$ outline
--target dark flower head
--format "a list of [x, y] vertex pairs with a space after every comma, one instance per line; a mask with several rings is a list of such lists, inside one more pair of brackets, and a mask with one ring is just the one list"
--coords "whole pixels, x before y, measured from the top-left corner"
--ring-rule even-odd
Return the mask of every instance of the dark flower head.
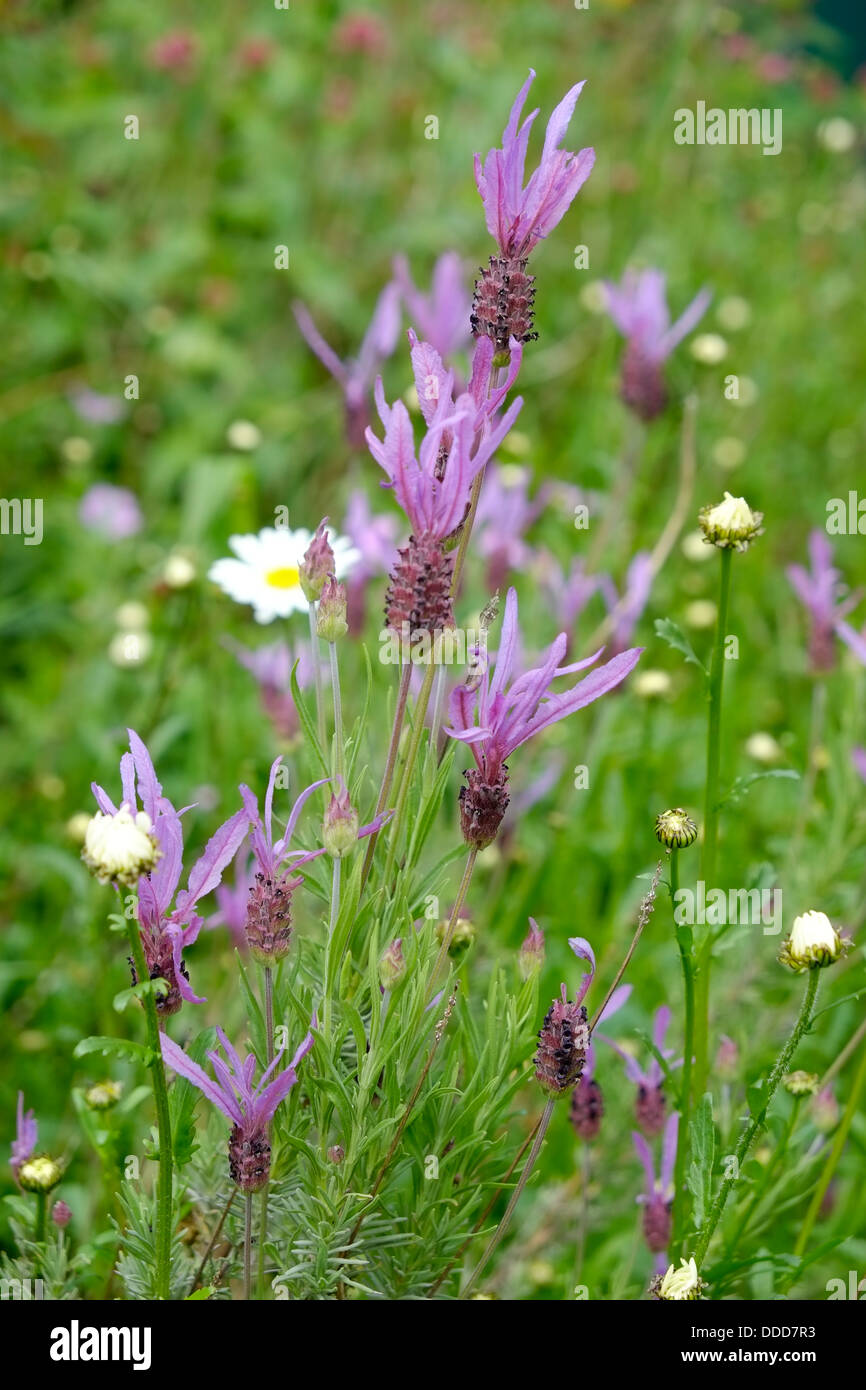
[[595, 959], [590, 945], [584, 938], [571, 938], [568, 943], [577, 956], [589, 962], [590, 969], [584, 976], [574, 1001], [568, 1001], [566, 983], [561, 984], [561, 997], [551, 1003], [538, 1036], [538, 1046], [535, 1058], [535, 1076], [544, 1091], [552, 1098], [560, 1098], [569, 1094], [581, 1076], [585, 1063], [590, 1040], [587, 1012], [581, 1003], [594, 977]]
[[313, 1046], [313, 1032], [308, 1032], [288, 1066], [283, 1071], [276, 1071], [285, 1055], [282, 1049], [257, 1082], [252, 1083], [257, 1062], [252, 1053], [242, 1062], [222, 1030], [218, 1027], [217, 1032], [226, 1060], [215, 1050], [207, 1053], [216, 1078], [212, 1078], [163, 1032], [160, 1037], [163, 1058], [167, 1066], [200, 1090], [232, 1124], [229, 1146], [230, 1173], [234, 1182], [245, 1192], [257, 1191], [269, 1180], [271, 1154], [268, 1129], [275, 1111], [297, 1080], [297, 1066]]

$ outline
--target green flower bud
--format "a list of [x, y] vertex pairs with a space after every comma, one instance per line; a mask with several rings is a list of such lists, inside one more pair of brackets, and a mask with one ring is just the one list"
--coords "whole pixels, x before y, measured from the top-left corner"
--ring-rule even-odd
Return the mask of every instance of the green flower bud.
[[674, 848], [681, 849], [689, 847], [697, 838], [698, 830], [695, 822], [681, 807], [662, 812], [657, 818], [655, 824], [655, 832], [658, 840], [670, 850]]

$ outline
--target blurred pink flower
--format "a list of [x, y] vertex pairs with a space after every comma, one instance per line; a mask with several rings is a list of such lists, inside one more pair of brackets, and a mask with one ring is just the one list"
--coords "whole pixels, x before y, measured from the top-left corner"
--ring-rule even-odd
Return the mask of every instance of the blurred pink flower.
[[144, 524], [144, 519], [136, 497], [130, 490], [107, 483], [96, 483], [84, 494], [79, 505], [79, 519], [86, 528], [96, 532], [111, 540], [123, 540], [139, 532]]

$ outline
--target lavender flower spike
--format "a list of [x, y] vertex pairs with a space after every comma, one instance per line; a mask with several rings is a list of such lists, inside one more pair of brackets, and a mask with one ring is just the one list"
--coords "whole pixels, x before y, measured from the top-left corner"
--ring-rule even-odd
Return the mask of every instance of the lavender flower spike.
[[250, 1053], [243, 1064], [221, 1028], [216, 1028], [227, 1062], [214, 1050], [207, 1053], [216, 1077], [216, 1082], [172, 1040], [163, 1032], [160, 1036], [162, 1054], [166, 1065], [201, 1091], [232, 1124], [229, 1146], [229, 1167], [232, 1180], [245, 1192], [256, 1192], [268, 1182], [270, 1174], [271, 1148], [267, 1130], [275, 1111], [297, 1080], [297, 1067], [313, 1046], [313, 1034], [309, 1031], [286, 1069], [274, 1075], [284, 1055], [283, 1048], [257, 1082], [252, 1084], [257, 1059]]
[[[648, 1136], [654, 1136], [663, 1130], [665, 1123], [666, 1101], [664, 1086], [665, 1072], [654, 1055], [645, 1071], [634, 1058], [606, 1036], [596, 1035], [611, 1046], [625, 1062], [626, 1076], [636, 1085], [635, 1116], [640, 1129]], [[671, 1009], [666, 1005], [662, 1005], [655, 1011], [652, 1034], [653, 1044], [659, 1055], [669, 1062], [671, 1070], [682, 1065], [682, 1059], [670, 1062], [675, 1050], [665, 1048], [665, 1039], [671, 1018]]]
[[[402, 401], [387, 405], [381, 383], [377, 381], [376, 402], [384, 428], [383, 441], [367, 429], [369, 450], [385, 472], [412, 529], [409, 545], [399, 551], [386, 598], [386, 626], [408, 641], [420, 632], [433, 636], [454, 625], [450, 590], [454, 560], [443, 544], [461, 526], [469, 509], [471, 487], [511, 427], [523, 403], [517, 397], [501, 418], [491, 422], [488, 411], [481, 407], [475, 393], [475, 372], [469, 390], [453, 402], [453, 373], [438, 376], [435, 362], [442, 363], [429, 345], [413, 343], [413, 364], [418, 376], [417, 352], [422, 350], [432, 365], [428, 374], [436, 389], [429, 410], [427, 431], [416, 457], [411, 419]], [[500, 391], [491, 402], [494, 409], [501, 399]]]
[[297, 301], [293, 306], [296, 320], [307, 344], [342, 388], [345, 407], [347, 435], [352, 448], [361, 448], [368, 419], [367, 397], [379, 367], [394, 352], [400, 332], [400, 287], [391, 281], [380, 294], [370, 324], [361, 344], [357, 359], [341, 360], [320, 334], [305, 306]]
[[526, 274], [527, 260], [535, 245], [550, 233], [563, 216], [592, 170], [596, 152], [588, 147], [575, 154], [559, 149], [584, 83], [574, 85], [553, 112], [548, 124], [541, 160], [524, 188], [523, 184], [528, 139], [537, 109], [517, 129], [522, 110], [535, 74], [532, 70], [516, 99], [504, 132], [502, 149], [491, 149], [483, 165], [479, 154], [475, 156], [475, 180], [484, 206], [487, 229], [498, 243], [499, 255], [490, 257], [475, 286], [471, 327], [477, 339], [490, 338], [502, 360], [507, 362], [510, 339], [523, 343], [539, 336], [534, 331], [534, 277]]
[[634, 1147], [643, 1166], [646, 1180], [645, 1192], [636, 1199], [643, 1207], [643, 1230], [648, 1247], [656, 1256], [657, 1273], [663, 1272], [667, 1264], [666, 1253], [671, 1235], [671, 1210], [675, 1192], [673, 1177], [677, 1150], [679, 1114], [674, 1111], [668, 1118], [663, 1131], [660, 1173], [657, 1181], [651, 1151], [643, 1136], [636, 1132], [632, 1132]]
[[549, 234], [562, 218], [592, 170], [596, 154], [592, 148], [585, 148], [576, 154], [559, 149], [584, 83], [580, 82], [573, 86], [552, 113], [547, 128], [541, 161], [524, 188], [523, 183], [529, 134], [539, 110], [533, 111], [518, 129], [518, 125], [528, 93], [536, 74], [532, 69], [516, 99], [503, 134], [502, 148], [490, 150], [483, 164], [480, 155], [475, 156], [476, 183], [483, 203], [488, 231], [497, 240], [501, 257], [515, 259], [526, 258], [538, 242]]
[[809, 655], [812, 670], [818, 672], [832, 670], [835, 664], [834, 635], [841, 635], [847, 641], [845, 633], [851, 631], [842, 620], [860, 601], [861, 595], [858, 591], [847, 595], [839, 572], [833, 565], [832, 547], [823, 530], [815, 529], [809, 535], [810, 571], [799, 565], [790, 565], [786, 572], [792, 586], [809, 614], [811, 625]]
[[467, 785], [460, 793], [461, 823], [465, 841], [480, 850], [494, 840], [509, 801], [507, 760], [518, 747], [552, 724], [586, 706], [617, 686], [635, 666], [643, 649], [634, 648], [620, 654], [563, 693], [555, 694], [551, 687], [554, 679], [585, 669], [596, 661], [601, 652], [579, 662], [561, 666], [567, 643], [566, 634], [561, 632], [545, 653], [541, 665], [514, 677], [515, 654], [520, 640], [516, 591], [511, 587], [507, 596], [499, 650], [493, 677], [486, 667], [479, 678], [455, 689], [450, 698], [451, 727], [445, 730], [450, 736], [471, 746], [476, 766], [465, 773]]
[[650, 421], [663, 411], [667, 402], [667, 391], [662, 374], [663, 363], [682, 339], [695, 328], [709, 305], [711, 294], [706, 288], [701, 291], [672, 326], [666, 299], [666, 277], [661, 270], [648, 269], [641, 271], [627, 270], [619, 286], [606, 282], [607, 312], [627, 341], [622, 367], [621, 398], [642, 420]]
[[16, 1121], [16, 1137], [11, 1146], [10, 1166], [17, 1183], [19, 1168], [31, 1158], [35, 1149], [38, 1133], [37, 1123], [32, 1109], [24, 1112], [24, 1093], [19, 1091], [18, 1095]]
[[557, 1099], [569, 1095], [583, 1072], [590, 1040], [586, 1009], [582, 1003], [595, 974], [595, 958], [590, 942], [578, 937], [569, 939], [569, 945], [578, 957], [587, 961], [589, 965], [573, 1002], [568, 1000], [566, 983], [561, 984], [561, 997], [551, 1004], [538, 1035], [539, 1042], [535, 1058], [536, 1079], [551, 1099]]
[[[309, 851], [288, 849], [303, 807], [313, 792], [331, 780], [327, 777], [317, 780], [302, 791], [294, 803], [283, 834], [275, 840], [273, 825], [273, 804], [277, 776], [282, 764], [282, 755], [271, 766], [266, 794], [263, 820], [255, 793], [243, 783], [240, 788], [246, 815], [252, 826], [251, 844], [255, 861], [255, 872], [248, 899], [245, 934], [252, 955], [264, 965], [274, 965], [289, 952], [292, 922], [291, 910], [293, 894], [303, 881], [296, 870], [327, 852], [325, 846]], [[376, 832], [393, 814], [387, 810], [363, 827], [355, 827], [355, 839], [361, 839]]]
[[[130, 750], [120, 760], [122, 803], [119, 810], [98, 784], [91, 784], [103, 821], [98, 841], [103, 844], [110, 833], [104, 818], [125, 823], [118, 828], [126, 837], [130, 815], [147, 823], [159, 849], [153, 868], [137, 877], [137, 911], [143, 950], [151, 979], [162, 978], [169, 989], [156, 1000], [157, 1010], [163, 1018], [179, 1011], [183, 1000], [192, 1003], [206, 1002], [191, 991], [182, 952], [196, 940], [204, 920], [193, 911], [199, 899], [213, 891], [221, 881], [223, 871], [235, 855], [249, 828], [246, 810], [237, 811], [213, 835], [189, 873], [187, 889], [177, 891], [183, 867], [183, 837], [180, 814], [162, 792], [148, 750], [138, 735], [129, 729]], [[89, 866], [98, 873], [98, 865], [88, 860]], [[133, 984], [138, 983], [131, 962]], [[137, 810], [140, 799], [142, 812]]]
[[414, 285], [406, 258], [402, 256], [396, 258], [393, 266], [395, 281], [399, 286], [411, 320], [416, 324], [421, 336], [444, 358], [448, 358], [465, 347], [469, 340], [470, 299], [464, 285], [464, 275], [460, 256], [454, 251], [441, 254], [434, 265], [430, 294], [426, 296]]

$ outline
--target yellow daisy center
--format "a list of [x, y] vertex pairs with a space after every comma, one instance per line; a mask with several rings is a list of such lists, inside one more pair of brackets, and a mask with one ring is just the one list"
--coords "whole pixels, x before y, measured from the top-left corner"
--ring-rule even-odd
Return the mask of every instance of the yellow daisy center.
[[299, 586], [299, 570], [294, 567], [280, 567], [266, 571], [265, 578], [266, 582], [269, 586], [279, 589], [287, 590]]

